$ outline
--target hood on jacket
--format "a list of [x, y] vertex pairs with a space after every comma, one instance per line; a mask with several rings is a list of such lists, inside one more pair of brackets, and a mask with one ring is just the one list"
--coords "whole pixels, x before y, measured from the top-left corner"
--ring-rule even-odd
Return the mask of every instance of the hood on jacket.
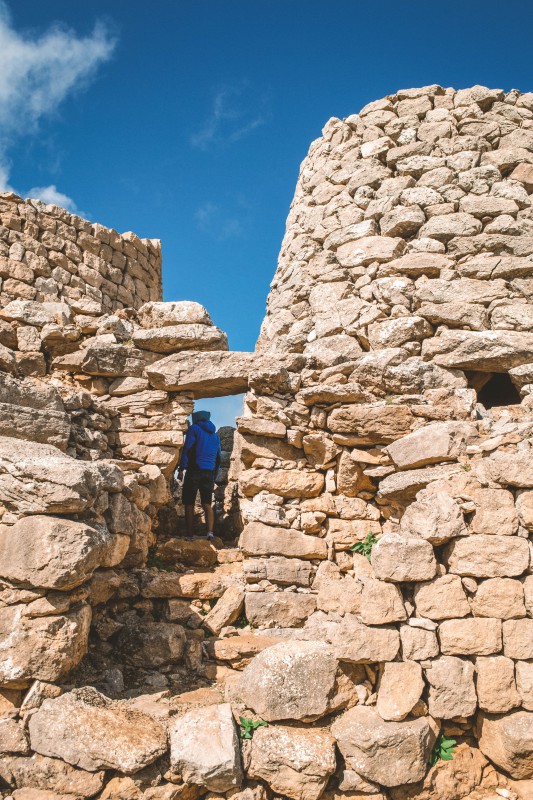
[[209, 411], [203, 410], [199, 410], [194, 412], [193, 412], [191, 416], [193, 424], [197, 423], [201, 421], [206, 421], [210, 420], [211, 415]]
[[205, 433], [212, 434], [216, 433], [216, 428], [212, 422], [208, 420], [200, 420], [193, 423], [202, 429]]

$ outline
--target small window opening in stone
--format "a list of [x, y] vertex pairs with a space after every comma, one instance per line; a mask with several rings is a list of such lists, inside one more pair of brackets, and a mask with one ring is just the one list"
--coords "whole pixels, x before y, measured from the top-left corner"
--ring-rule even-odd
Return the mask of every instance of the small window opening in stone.
[[478, 402], [488, 409], [495, 407], [520, 404], [521, 400], [520, 394], [507, 373], [492, 373], [472, 372], [467, 374], [468, 385], [476, 391]]

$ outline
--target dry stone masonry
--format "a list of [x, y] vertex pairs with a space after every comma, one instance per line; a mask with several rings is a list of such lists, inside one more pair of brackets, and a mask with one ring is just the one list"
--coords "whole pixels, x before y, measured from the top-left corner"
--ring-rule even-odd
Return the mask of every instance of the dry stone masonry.
[[[370, 104], [345, 120], [331, 119], [303, 162], [256, 353], [229, 352], [226, 336], [197, 302], [162, 302], [159, 243], [106, 229], [57, 208], [4, 193], [0, 200], [0, 797], [18, 800], [218, 800], [320, 800], [533, 800], [533, 95], [476, 87], [458, 91], [431, 86], [406, 90]], [[237, 430], [222, 428], [223, 462], [216, 498], [219, 537], [213, 542], [183, 538], [183, 508], [173, 475], [195, 399], [243, 393], [247, 394]], [[434, 760], [443, 737], [457, 741], [453, 760]]]

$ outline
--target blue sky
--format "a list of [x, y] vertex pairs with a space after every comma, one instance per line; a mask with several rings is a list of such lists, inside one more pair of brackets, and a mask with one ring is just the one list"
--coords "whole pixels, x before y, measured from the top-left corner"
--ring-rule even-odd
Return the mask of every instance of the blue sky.
[[42, 186], [62, 194], [93, 221], [163, 240], [165, 299], [194, 299], [207, 306], [216, 324], [228, 332], [232, 350], [254, 348], [300, 163], [328, 117], [353, 114], [364, 104], [401, 88], [435, 83], [458, 88], [477, 83], [507, 89], [533, 90], [533, 4], [527, 0], [450, 0], [446, 3], [339, 0], [99, 0], [83, 3], [66, 0], [0, 0], [0, 180], [23, 194]]

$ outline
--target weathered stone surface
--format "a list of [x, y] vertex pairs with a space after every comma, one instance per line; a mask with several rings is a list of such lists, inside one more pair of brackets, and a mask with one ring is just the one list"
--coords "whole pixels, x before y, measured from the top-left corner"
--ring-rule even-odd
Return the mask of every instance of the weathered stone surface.
[[526, 711], [518, 711], [508, 715], [495, 718], [481, 714], [478, 725], [479, 748], [489, 759], [516, 779], [525, 779], [533, 777], [533, 714]]
[[335, 408], [328, 418], [328, 427], [334, 433], [352, 434], [356, 439], [352, 444], [374, 444], [391, 442], [409, 433], [413, 418], [410, 410], [405, 406], [387, 406], [349, 405]]
[[386, 534], [379, 539], [372, 549], [371, 558], [372, 566], [377, 577], [382, 580], [397, 582], [408, 582], [430, 580], [436, 575], [437, 565], [432, 545], [422, 539], [413, 537], [405, 538], [396, 534]]
[[364, 540], [371, 533], [378, 537], [381, 533], [381, 524], [373, 519], [343, 519], [329, 518], [327, 521], [327, 527], [326, 542], [333, 544], [336, 550], [345, 550], [350, 548], [356, 543]]
[[307, 561], [295, 558], [287, 558], [280, 556], [273, 556], [269, 558], [246, 558], [243, 563], [244, 576], [249, 583], [265, 580], [281, 585], [293, 585], [306, 587], [310, 586], [314, 571], [312, 565]]
[[482, 578], [509, 577], [521, 575], [529, 566], [529, 552], [526, 540], [516, 537], [479, 534], [454, 540], [446, 548], [445, 558], [449, 571], [458, 575]]
[[74, 513], [84, 511], [93, 503], [96, 496], [98, 473], [90, 463], [75, 460], [56, 448], [49, 445], [26, 442], [13, 438], [0, 437], [0, 502], [9, 509], [22, 514], [61, 513]]
[[468, 618], [466, 619], [449, 619], [442, 622], [439, 627], [439, 635], [441, 650], [444, 655], [488, 655], [499, 652], [502, 646], [501, 620], [488, 618]]
[[477, 698], [474, 683], [474, 666], [470, 661], [455, 657], [444, 655], [432, 661], [431, 666], [425, 673], [430, 686], [429, 695], [429, 711], [432, 716], [441, 719], [450, 719], [456, 717], [467, 717], [474, 713], [477, 703]]
[[273, 470], [263, 469], [253, 469], [242, 472], [239, 477], [239, 484], [242, 492], [247, 496], [253, 496], [261, 491], [268, 491], [286, 498], [309, 497], [314, 497], [321, 493], [324, 486], [324, 476], [318, 473], [287, 469], [277, 469]]
[[338, 662], [332, 647], [322, 642], [287, 641], [275, 645], [258, 654], [243, 672], [238, 684], [237, 693], [246, 706], [251, 709], [263, 719], [269, 721], [286, 720], [313, 721], [335, 709], [335, 690]]
[[439, 655], [439, 646], [435, 632], [431, 630], [427, 630], [409, 625], [400, 625], [400, 633], [403, 658], [407, 660], [415, 660], [420, 661], [429, 659]]
[[31, 618], [24, 615], [25, 607], [21, 605], [12, 605], [0, 609], [0, 685], [23, 688], [30, 685], [34, 678], [52, 682], [62, 679], [72, 669], [77, 666], [86, 652], [91, 618], [91, 611], [87, 604], [66, 614]]
[[5, 374], [0, 374], [0, 435], [52, 445], [62, 450], [66, 449], [70, 433], [70, 422], [57, 390], [40, 380], [29, 377], [20, 380]]
[[473, 427], [467, 423], [446, 422], [448, 423], [434, 423], [397, 440], [386, 449], [398, 469], [409, 469], [443, 461], [454, 461], [466, 448], [467, 438], [472, 434]]
[[396, 585], [371, 578], [361, 578], [362, 590], [360, 598], [360, 615], [362, 622], [368, 625], [380, 625], [394, 622], [403, 621], [407, 618], [402, 595], [400, 590]]
[[421, 718], [412, 721], [396, 722], [384, 722], [375, 710], [369, 707], [361, 706], [351, 709], [334, 722], [331, 731], [343, 756], [357, 772], [367, 779], [388, 787], [417, 782], [424, 777], [431, 748], [435, 739], [435, 735], [427, 719]]
[[173, 354], [150, 365], [146, 370], [147, 377], [154, 388], [169, 391], [192, 392], [195, 398], [240, 394], [247, 391], [250, 372], [257, 357], [253, 353], [237, 352], [226, 352], [208, 353], [200, 351], [190, 351]]
[[474, 498], [477, 508], [471, 522], [471, 528], [474, 533], [504, 535], [512, 535], [517, 532], [518, 518], [512, 493], [506, 490], [480, 488], [475, 491]]
[[167, 302], [157, 301], [143, 304], [138, 310], [138, 314], [141, 325], [145, 328], [156, 328], [170, 326], [188, 325], [192, 324], [207, 325], [213, 325], [208, 311], [201, 304], [191, 301], [173, 301]]
[[384, 321], [378, 321], [368, 327], [368, 340], [370, 345], [373, 350], [377, 350], [385, 347], [398, 347], [410, 341], [420, 341], [432, 335], [433, 331], [431, 326], [422, 316], [413, 316], [409, 317], [400, 317], [388, 319]]
[[472, 612], [475, 616], [505, 619], [520, 618], [526, 615], [523, 586], [520, 581], [506, 578], [495, 578], [486, 580], [479, 584], [476, 593], [470, 600]]
[[236, 418], [236, 420], [239, 432], [263, 437], [284, 439], [286, 435], [286, 427], [283, 423], [271, 420], [254, 417], [243, 417]]
[[470, 612], [470, 607], [459, 576], [450, 574], [437, 577], [431, 581], [418, 584], [414, 591], [414, 597], [417, 615], [421, 617], [426, 617], [433, 620], [441, 620], [467, 616]]
[[515, 666], [516, 682], [516, 686], [522, 706], [529, 711], [533, 711], [533, 663], [525, 661], [516, 661]]
[[493, 656], [484, 658], [476, 658], [476, 670], [477, 676], [476, 687], [479, 705], [483, 711], [494, 713], [504, 713], [520, 705], [521, 701], [515, 681], [514, 664], [512, 660], [503, 656]]
[[469, 370], [488, 371], [505, 371], [533, 360], [533, 334], [514, 331], [473, 331], [441, 330], [437, 336], [423, 342], [423, 356], [439, 365]]
[[134, 331], [132, 338], [134, 345], [142, 350], [147, 350], [156, 353], [172, 353], [184, 350], [228, 350], [226, 334], [217, 327], [197, 324], [182, 324], [173, 326], [158, 327]]
[[43, 515], [24, 517], [12, 526], [0, 526], [0, 576], [11, 581], [30, 584], [39, 587], [65, 590], [74, 588], [90, 578], [95, 568], [100, 565], [111, 551], [114, 537], [106, 531], [96, 529], [80, 522]]
[[512, 619], [506, 620], [502, 623], [503, 639], [503, 647], [504, 653], [507, 657], [522, 660], [533, 659], [533, 619], [526, 618], [524, 619]]
[[104, 772], [88, 772], [72, 766], [61, 760], [34, 754], [30, 757], [23, 757], [11, 758], [6, 765], [13, 778], [18, 789], [31, 789], [43, 792], [53, 792], [60, 796], [66, 795], [87, 798], [95, 796], [102, 788], [104, 780]]
[[334, 631], [331, 637], [331, 641], [335, 648], [335, 653], [340, 660], [355, 663], [365, 663], [393, 661], [399, 652], [400, 640], [398, 632], [393, 625], [377, 627], [368, 626], [362, 623], [353, 614], [346, 614]]
[[239, 545], [244, 554], [250, 556], [266, 556], [277, 555], [308, 559], [325, 558], [327, 554], [327, 546], [324, 540], [295, 531], [263, 524], [259, 522], [250, 522], [245, 528], [239, 540]]
[[425, 539], [435, 546], [439, 546], [458, 536], [466, 535], [467, 531], [462, 512], [460, 507], [454, 499], [444, 492], [438, 492], [425, 496], [422, 491], [416, 501], [408, 506], [401, 520], [400, 526], [401, 534], [406, 537], [417, 536]]
[[167, 750], [167, 734], [163, 727], [151, 717], [109, 700], [90, 687], [71, 691], [55, 699], [45, 700], [41, 707], [30, 719], [29, 730], [32, 749], [42, 755], [59, 758], [75, 766], [92, 771], [103, 769], [115, 769], [125, 773], [133, 773], [157, 760]]
[[533, 531], [533, 491], [522, 490], [517, 493], [516, 508], [520, 524], [529, 531]]
[[533, 487], [533, 464], [529, 454], [527, 451], [511, 452], [497, 452], [493, 454], [487, 464], [487, 468], [491, 479], [497, 483], [506, 486], [522, 487], [524, 488]]
[[379, 686], [376, 709], [383, 720], [398, 721], [404, 720], [417, 704], [421, 698], [424, 687], [421, 666], [414, 661], [406, 661], [385, 663]]
[[200, 570], [193, 572], [179, 573], [153, 569], [143, 571], [139, 574], [141, 595], [146, 598], [162, 598], [187, 597], [206, 600], [221, 597], [230, 585], [242, 585], [242, 570], [240, 562], [221, 565], [211, 570]]
[[317, 608], [325, 612], [352, 613], [360, 613], [364, 588], [362, 582], [342, 573], [337, 565], [329, 561], [323, 561], [318, 568], [313, 585], [313, 591], [317, 592]]
[[98, 376], [119, 377], [124, 376], [141, 377], [145, 368], [157, 358], [156, 354], [146, 352], [130, 345], [119, 344], [112, 342], [98, 340], [106, 337], [97, 337], [95, 343], [90, 345], [84, 353], [81, 365], [82, 370], [90, 375]]
[[248, 620], [256, 627], [278, 627], [289, 628], [301, 626], [310, 615], [316, 610], [317, 600], [314, 595], [283, 592], [247, 592], [245, 598], [245, 613]]
[[185, 783], [198, 785], [214, 792], [225, 792], [240, 786], [243, 777], [238, 736], [230, 705], [226, 704], [219, 704], [194, 709], [178, 717], [172, 724], [170, 730], [170, 759], [172, 770], [181, 776]]
[[70, 307], [66, 303], [46, 302], [36, 302], [28, 300], [14, 300], [9, 303], [1, 310], [0, 315], [3, 319], [20, 322], [40, 328], [47, 324], [56, 324], [63, 325], [70, 322], [72, 315]]
[[245, 595], [244, 590], [238, 586], [230, 586], [217, 602], [212, 611], [207, 614], [204, 621], [204, 625], [215, 635], [219, 634], [222, 628], [233, 623], [239, 616], [243, 607]]
[[334, 742], [326, 730], [276, 725], [257, 729], [254, 735], [251, 748], [250, 766], [247, 771], [249, 777], [264, 780], [274, 792], [294, 800], [317, 800], [322, 795], [330, 775], [334, 772], [336, 765]]

